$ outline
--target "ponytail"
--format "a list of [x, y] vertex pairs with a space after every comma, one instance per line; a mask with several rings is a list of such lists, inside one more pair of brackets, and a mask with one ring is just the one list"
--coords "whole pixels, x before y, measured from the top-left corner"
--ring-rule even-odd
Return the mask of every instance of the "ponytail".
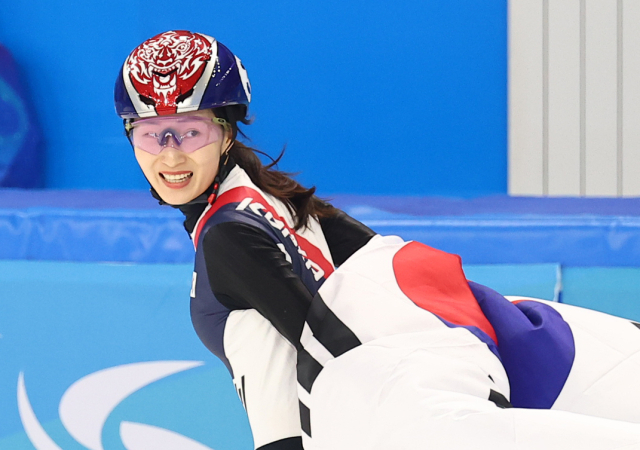
[[286, 205], [294, 218], [294, 226], [296, 230], [307, 226], [309, 217], [330, 217], [336, 214], [337, 210], [331, 205], [315, 196], [316, 187], [306, 188], [293, 179], [289, 173], [279, 171], [274, 168], [284, 155], [284, 149], [277, 158], [267, 165], [263, 164], [256, 153], [266, 154], [250, 147], [235, 139], [238, 133], [246, 137], [238, 127], [238, 121], [248, 126], [252, 121], [245, 118], [246, 108], [243, 104], [213, 109], [215, 116], [226, 120], [232, 125], [234, 142], [229, 152], [234, 161], [247, 173], [251, 180], [257, 187], [281, 201]]

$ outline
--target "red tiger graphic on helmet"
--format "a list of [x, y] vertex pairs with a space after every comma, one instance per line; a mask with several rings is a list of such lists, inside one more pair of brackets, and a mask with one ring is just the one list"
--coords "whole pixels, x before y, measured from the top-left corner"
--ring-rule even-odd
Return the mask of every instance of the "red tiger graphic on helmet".
[[125, 66], [128, 70], [131, 81], [142, 101], [149, 104], [153, 103], [158, 114], [163, 115], [176, 113], [178, 104], [182, 99], [189, 96], [204, 72], [207, 62], [211, 60], [212, 44], [206, 37], [197, 33], [191, 33], [184, 31], [168, 31], [146, 41], [134, 50], [126, 61]]

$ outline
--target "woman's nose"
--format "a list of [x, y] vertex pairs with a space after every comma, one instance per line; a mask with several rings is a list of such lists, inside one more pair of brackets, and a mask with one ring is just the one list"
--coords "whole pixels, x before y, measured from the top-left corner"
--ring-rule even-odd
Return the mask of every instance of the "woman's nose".
[[173, 145], [173, 140], [170, 146], [168, 141], [166, 146], [164, 147], [160, 154], [163, 163], [170, 167], [174, 167], [184, 162], [186, 159], [185, 153], [181, 151], [177, 145]]

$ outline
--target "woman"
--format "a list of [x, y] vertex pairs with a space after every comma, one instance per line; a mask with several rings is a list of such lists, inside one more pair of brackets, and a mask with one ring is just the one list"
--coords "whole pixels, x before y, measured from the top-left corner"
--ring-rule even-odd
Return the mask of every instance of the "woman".
[[[635, 353], [640, 350], [640, 330], [629, 321], [573, 308], [528, 300], [511, 303], [492, 290], [465, 280], [458, 257], [394, 237], [382, 237], [319, 198], [271, 165], [264, 167], [251, 149], [237, 140], [239, 123], [249, 125], [246, 115], [252, 93], [246, 72], [239, 59], [212, 37], [186, 31], [167, 31], [144, 42], [127, 57], [116, 83], [115, 106], [154, 197], [181, 210], [196, 250], [191, 301], [191, 319], [202, 342], [227, 365], [248, 415], [256, 449], [305, 449], [514, 448], [635, 448], [640, 445], [640, 414], [634, 410], [640, 395], [633, 387]], [[598, 383], [605, 379], [615, 385], [600, 389]], [[593, 365], [605, 368], [594, 375]]]

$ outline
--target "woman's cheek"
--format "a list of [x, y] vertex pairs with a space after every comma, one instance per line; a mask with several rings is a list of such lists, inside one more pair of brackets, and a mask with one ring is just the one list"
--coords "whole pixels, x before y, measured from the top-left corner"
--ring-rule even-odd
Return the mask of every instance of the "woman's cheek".
[[145, 152], [135, 148], [135, 157], [143, 173], [149, 182], [154, 183], [154, 178], [153, 176], [154, 172], [153, 165], [156, 159], [156, 156]]

